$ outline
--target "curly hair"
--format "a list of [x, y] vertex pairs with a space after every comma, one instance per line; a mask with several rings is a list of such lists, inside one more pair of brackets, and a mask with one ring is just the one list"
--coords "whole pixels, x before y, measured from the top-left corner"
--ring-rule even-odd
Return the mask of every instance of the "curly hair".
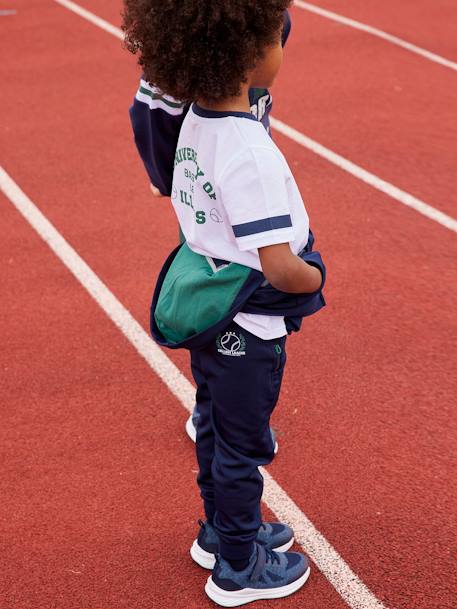
[[139, 54], [138, 63], [142, 66], [145, 79], [163, 92], [183, 102], [190, 102], [201, 99], [214, 103], [240, 94], [240, 85], [246, 81], [248, 72], [253, 69], [266, 48], [276, 43], [283, 21], [283, 15], [291, 0], [124, 0], [123, 27], [125, 34], [125, 46], [132, 53]]

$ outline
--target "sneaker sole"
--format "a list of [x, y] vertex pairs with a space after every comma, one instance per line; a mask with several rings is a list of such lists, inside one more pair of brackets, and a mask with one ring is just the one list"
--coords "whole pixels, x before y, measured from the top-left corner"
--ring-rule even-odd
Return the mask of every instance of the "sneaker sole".
[[307, 570], [300, 578], [287, 585], [275, 588], [257, 589], [246, 588], [238, 591], [227, 591], [220, 588], [214, 583], [210, 575], [205, 586], [205, 591], [209, 598], [219, 605], [225, 607], [234, 607], [246, 604], [258, 600], [265, 600], [285, 597], [290, 595], [299, 590], [306, 582], [310, 574], [310, 566]]
[[190, 438], [195, 444], [196, 441], [196, 429], [193, 423], [192, 416], [191, 414], [187, 421], [186, 420], [185, 428], [186, 432]]
[[[190, 554], [193, 560], [200, 566], [211, 571], [214, 567], [215, 563], [215, 554], [206, 551], [198, 544], [198, 540], [195, 539], [190, 550]], [[285, 552], [290, 549], [294, 542], [294, 537], [287, 542], [281, 546], [276, 547], [271, 549], [277, 552]]]
[[[196, 429], [193, 423], [192, 415], [190, 415], [185, 424], [185, 430], [190, 439], [195, 443], [196, 441]], [[275, 443], [274, 452], [275, 456], [278, 452], [278, 443], [277, 441]]]
[[198, 540], [195, 539], [192, 545], [190, 550], [190, 554], [193, 560], [200, 566], [206, 569], [212, 570], [215, 564], [215, 554], [206, 551], [198, 544]]

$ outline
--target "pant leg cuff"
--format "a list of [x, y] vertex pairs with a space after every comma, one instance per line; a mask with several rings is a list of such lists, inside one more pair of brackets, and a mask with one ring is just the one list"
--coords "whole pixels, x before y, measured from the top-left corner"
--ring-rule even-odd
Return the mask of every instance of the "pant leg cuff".
[[226, 560], [249, 560], [254, 550], [254, 541], [240, 544], [227, 543], [220, 539], [219, 542], [219, 550], [222, 557]]

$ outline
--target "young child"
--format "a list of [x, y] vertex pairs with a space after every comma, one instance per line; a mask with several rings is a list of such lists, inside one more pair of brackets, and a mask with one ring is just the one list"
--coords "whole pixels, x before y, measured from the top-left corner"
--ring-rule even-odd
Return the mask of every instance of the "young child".
[[222, 606], [242, 605], [258, 599], [279, 598], [297, 591], [310, 575], [309, 561], [305, 556], [287, 551], [293, 542], [293, 531], [281, 523], [262, 523], [260, 505], [264, 481], [257, 467], [271, 462], [274, 448], [268, 422], [278, 399], [285, 361], [286, 332], [299, 328], [301, 317], [314, 313], [325, 304], [321, 292], [326, 270], [317, 252], [311, 252], [312, 242], [307, 213], [287, 163], [263, 127], [250, 112], [249, 89], [270, 87], [282, 62], [281, 31], [286, 0], [126, 0], [125, 23], [127, 48], [139, 53], [145, 79], [169, 94], [192, 105], [183, 122], [176, 150], [171, 198], [186, 242], [172, 253], [161, 272], [153, 302], [151, 325], [155, 337], [162, 345], [190, 348], [200, 416], [197, 431], [198, 480], [207, 518], [190, 552], [198, 564], [213, 569], [205, 588], [207, 595]]
[[[140, 83], [130, 110], [130, 117], [138, 152], [143, 162], [151, 183], [151, 191], [154, 197], [171, 196], [174, 159], [180, 130], [184, 119], [190, 108], [190, 104], [181, 102], [164, 93], [141, 78]], [[258, 88], [250, 88], [249, 93], [250, 111], [262, 124], [271, 136], [269, 116], [272, 108], [272, 97], [268, 89]], [[196, 441], [196, 429], [199, 417], [198, 405], [196, 404], [192, 413], [186, 422], [185, 429], [191, 440]], [[291, 21], [289, 13], [286, 9], [283, 15], [283, 24], [281, 36], [281, 41], [283, 48], [288, 40], [291, 28]], [[275, 448], [274, 453], [278, 453], [278, 442], [274, 430], [270, 429]]]

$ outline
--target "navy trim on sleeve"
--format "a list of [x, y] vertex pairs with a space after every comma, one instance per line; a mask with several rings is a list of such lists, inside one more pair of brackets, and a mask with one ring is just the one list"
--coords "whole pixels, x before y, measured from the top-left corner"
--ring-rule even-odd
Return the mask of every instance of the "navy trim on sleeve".
[[283, 215], [281, 216], [272, 217], [232, 226], [236, 238], [242, 237], [278, 229], [292, 227], [291, 215]]

